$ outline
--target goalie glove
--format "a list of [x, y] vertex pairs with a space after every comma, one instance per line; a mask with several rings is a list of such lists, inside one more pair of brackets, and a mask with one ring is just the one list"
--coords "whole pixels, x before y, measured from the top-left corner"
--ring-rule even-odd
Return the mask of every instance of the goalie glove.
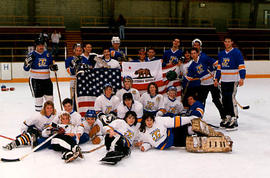
[[49, 67], [51, 71], [58, 71], [58, 65], [56, 64], [51, 64], [53, 65], [49, 65], [51, 66]]

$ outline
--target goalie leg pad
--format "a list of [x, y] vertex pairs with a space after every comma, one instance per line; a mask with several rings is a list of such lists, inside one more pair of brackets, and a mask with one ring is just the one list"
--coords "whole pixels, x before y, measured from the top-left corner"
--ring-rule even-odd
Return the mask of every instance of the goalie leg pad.
[[232, 145], [233, 143], [229, 136], [215, 137], [202, 137], [194, 136], [190, 136], [186, 138], [186, 150], [189, 152], [201, 153], [220, 152], [231, 152], [232, 150]]
[[224, 134], [220, 132], [215, 131], [215, 130], [204, 121], [203, 121], [199, 118], [198, 118], [191, 120], [192, 124], [192, 130], [196, 133], [197, 133], [207, 136], [224, 136]]

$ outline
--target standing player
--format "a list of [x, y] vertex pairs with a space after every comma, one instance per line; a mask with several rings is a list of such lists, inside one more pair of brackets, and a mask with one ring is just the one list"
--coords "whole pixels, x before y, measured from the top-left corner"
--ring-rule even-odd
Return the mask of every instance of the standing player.
[[141, 97], [140, 101], [143, 105], [144, 109], [144, 112], [148, 112], [154, 115], [155, 116], [163, 116], [163, 115], [165, 112], [164, 104], [164, 100], [163, 95], [159, 94], [158, 93], [158, 87], [156, 83], [152, 82], [153, 83], [149, 83], [147, 90], [147, 93], [144, 93]]
[[180, 44], [180, 39], [176, 38], [173, 41], [173, 45], [171, 49], [165, 51], [163, 57], [163, 61], [162, 66], [164, 67], [168, 66], [166, 65], [179, 64], [177, 63], [182, 60], [179, 59], [182, 57], [182, 52], [179, 48]]
[[159, 60], [159, 59], [155, 57], [156, 53], [154, 48], [149, 48], [147, 52], [147, 56], [146, 61], [148, 62], [152, 61]]
[[118, 62], [125, 61], [125, 51], [121, 50], [120, 50], [119, 46], [120, 48], [120, 38], [115, 36], [113, 36], [111, 41], [112, 45], [112, 48], [109, 49], [110, 53], [110, 57], [118, 61]]
[[33, 147], [43, 142], [47, 138], [45, 138], [41, 136], [41, 132], [49, 126], [54, 118], [56, 117], [56, 111], [54, 107], [54, 105], [52, 101], [46, 101], [40, 113], [37, 113], [34, 115], [29, 119], [24, 121], [21, 129], [22, 133], [18, 137], [17, 135], [16, 140], [15, 140], [3, 147], [4, 148], [10, 150], [14, 148], [18, 147], [21, 145], [32, 145]]
[[97, 115], [95, 111], [96, 110], [88, 110], [85, 115], [85, 119], [80, 126], [78, 130], [79, 136], [79, 143], [81, 144], [86, 142], [90, 140], [94, 144], [98, 144], [102, 141], [103, 137], [102, 132], [103, 134], [103, 126], [100, 120], [98, 118], [97, 120]]
[[58, 69], [58, 67], [54, 62], [49, 52], [44, 49], [44, 43], [45, 43], [43, 39], [39, 38], [35, 40], [35, 44], [36, 48], [35, 51], [31, 52], [27, 57], [25, 60], [24, 65], [23, 67], [25, 71], [29, 71], [30, 69], [30, 74], [29, 83], [32, 94], [35, 99], [35, 110], [40, 113], [44, 100], [49, 101], [47, 100], [53, 101], [53, 86], [50, 77], [50, 70], [56, 72]]
[[177, 92], [177, 88], [173, 86], [169, 86], [167, 90], [167, 94], [168, 96], [164, 98], [164, 104], [166, 112], [164, 116], [166, 116], [173, 117], [182, 112], [184, 108], [183, 109], [183, 104], [178, 100], [176, 98]]
[[110, 83], [108, 83], [103, 86], [104, 94], [102, 94], [98, 97], [97, 97], [95, 101], [94, 108], [96, 112], [98, 117], [102, 122], [104, 125], [109, 124], [112, 120], [112, 119], [116, 117], [117, 113], [117, 106], [119, 105], [120, 101], [118, 97], [113, 95], [113, 88], [111, 84]]
[[123, 101], [118, 105], [117, 110], [117, 116], [118, 118], [123, 119], [126, 113], [126, 112], [130, 111], [134, 111], [136, 113], [138, 120], [138, 122], [141, 122], [142, 117], [143, 113], [143, 107], [141, 103], [139, 101], [133, 100], [132, 94], [130, 93], [125, 93], [123, 96]]
[[218, 67], [214, 84], [217, 88], [220, 80], [221, 81], [222, 101], [224, 106], [226, 117], [220, 124], [221, 126], [226, 128], [229, 130], [236, 130], [238, 126], [237, 120], [238, 116], [237, 105], [235, 97], [236, 96], [237, 86], [243, 86], [246, 73], [244, 59], [239, 49], [233, 47], [233, 41], [231, 37], [227, 36], [224, 40], [225, 50], [220, 52], [218, 56], [219, 61], [218, 62]]
[[119, 69], [121, 68], [119, 62], [116, 60], [112, 58], [111, 58], [109, 49], [105, 47], [103, 50], [103, 59], [100, 60], [102, 61], [98, 61], [95, 65], [95, 68], [112, 68]]
[[83, 46], [83, 50], [84, 52], [82, 53], [82, 57], [86, 59], [84, 60], [87, 61], [87, 65], [88, 64], [90, 68], [94, 68], [94, 67], [96, 63], [97, 62], [93, 59], [98, 56], [97, 55], [96, 53], [91, 53], [92, 49], [92, 45], [89, 43], [84, 43]]
[[133, 96], [134, 100], [135, 100], [139, 101], [140, 99], [140, 94], [138, 90], [134, 88], [132, 88], [133, 80], [130, 76], [125, 76], [123, 79], [123, 86], [125, 86], [121, 89], [117, 91], [116, 95], [120, 100], [121, 102], [123, 98], [123, 94], [126, 93], [131, 93]]

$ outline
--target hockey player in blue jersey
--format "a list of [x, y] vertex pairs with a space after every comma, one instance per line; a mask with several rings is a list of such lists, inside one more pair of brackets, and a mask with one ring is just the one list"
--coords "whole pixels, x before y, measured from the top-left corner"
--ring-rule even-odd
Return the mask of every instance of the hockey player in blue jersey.
[[218, 55], [218, 67], [214, 84], [217, 88], [221, 80], [222, 101], [225, 109], [226, 118], [220, 123], [221, 127], [224, 127], [229, 130], [236, 130], [238, 126], [238, 121], [237, 123], [238, 116], [237, 105], [235, 97], [236, 96], [237, 86], [243, 86], [246, 73], [244, 59], [239, 49], [233, 47], [233, 41], [231, 37], [227, 36], [224, 39], [225, 50], [220, 52]]
[[173, 45], [171, 49], [165, 51], [163, 57], [163, 61], [162, 66], [165, 67], [169, 65], [174, 65], [178, 64], [178, 61], [179, 63], [181, 56], [182, 58], [182, 52], [179, 48], [180, 44], [180, 39], [176, 38], [173, 41]]
[[44, 47], [45, 42], [43, 39], [39, 38], [35, 40], [35, 50], [27, 55], [23, 67], [25, 71], [30, 71], [30, 74], [29, 83], [32, 94], [35, 99], [35, 109], [38, 113], [39, 112], [41, 111], [44, 100], [46, 101], [50, 100], [53, 101], [53, 86], [50, 77], [50, 70], [53, 71], [57, 71], [58, 67], [54, 62], [51, 55], [48, 51], [45, 50], [45, 45]]
[[94, 67], [96, 63], [97, 62], [93, 59], [98, 56], [97, 55], [96, 53], [91, 53], [92, 51], [92, 45], [89, 43], [84, 43], [83, 46], [83, 50], [82, 57], [86, 59], [83, 60], [88, 62], [86, 63], [88, 64], [90, 68], [94, 68]]

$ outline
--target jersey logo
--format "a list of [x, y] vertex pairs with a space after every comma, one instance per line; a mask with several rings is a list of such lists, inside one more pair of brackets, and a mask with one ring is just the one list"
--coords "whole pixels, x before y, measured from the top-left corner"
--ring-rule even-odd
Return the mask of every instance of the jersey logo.
[[124, 136], [130, 140], [132, 140], [133, 136], [134, 138], [134, 133], [130, 130], [128, 129], [124, 134]]
[[154, 102], [148, 101], [147, 102], [147, 103], [145, 107], [146, 110], [152, 110], [153, 106], [154, 106]]
[[172, 106], [170, 107], [168, 112], [171, 113], [176, 114], [176, 107], [174, 106]]
[[49, 53], [48, 52], [46, 56], [47, 56], [48, 59], [49, 57]]
[[112, 106], [106, 106], [105, 114], [109, 114], [112, 110]]
[[44, 67], [47, 66], [46, 63], [47, 59], [45, 58], [39, 58], [38, 66], [40, 67]]
[[197, 72], [199, 74], [203, 73], [204, 71], [202, 64], [198, 64], [200, 65], [196, 66]]
[[228, 58], [223, 58], [222, 65], [222, 67], [229, 67], [229, 65], [230, 59]]
[[111, 57], [114, 57], [115, 55], [115, 51], [113, 49], [111, 52]]
[[153, 130], [150, 134], [151, 134], [152, 138], [155, 142], [158, 142], [163, 136], [161, 138], [160, 129], [156, 128], [158, 129]]
[[178, 59], [176, 56], [171, 56], [170, 59], [170, 61], [174, 61]]

